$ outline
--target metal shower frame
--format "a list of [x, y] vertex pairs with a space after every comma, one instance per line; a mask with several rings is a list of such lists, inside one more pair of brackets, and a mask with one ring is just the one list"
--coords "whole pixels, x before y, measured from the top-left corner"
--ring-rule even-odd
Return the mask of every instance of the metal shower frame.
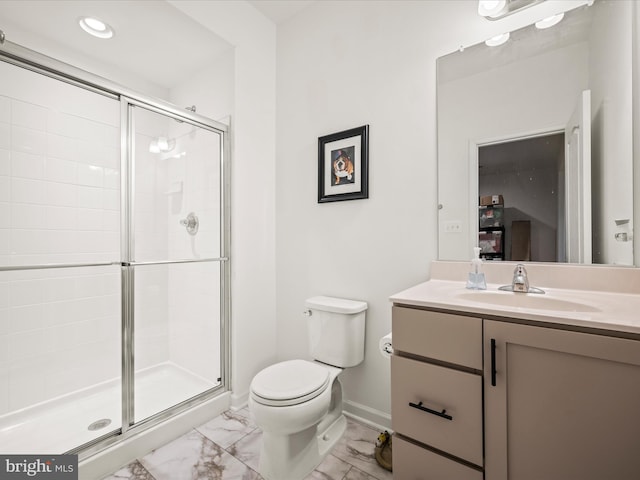
[[[183, 109], [160, 99], [141, 94], [109, 80], [6, 40], [4, 33], [0, 29], [0, 60], [108, 97], [120, 102], [121, 160], [121, 245], [120, 262], [108, 262], [65, 264], [49, 264], [18, 266], [0, 266], [0, 272], [4, 271], [109, 266], [120, 266], [121, 270], [122, 356], [122, 422], [119, 428], [65, 453], [77, 453], [82, 460], [114, 444], [142, 431], [152, 427], [177, 414], [229, 390], [231, 385], [230, 350], [231, 340], [230, 317], [231, 312], [230, 299], [230, 146], [228, 126], [198, 114], [190, 107]], [[133, 256], [134, 208], [133, 127], [132, 108], [137, 106], [221, 135], [220, 157], [220, 258], [184, 259], [150, 262], [135, 262]], [[134, 423], [134, 367], [133, 363], [134, 331], [134, 271], [136, 266], [203, 262], [220, 263], [220, 350], [221, 384], [139, 422]]]

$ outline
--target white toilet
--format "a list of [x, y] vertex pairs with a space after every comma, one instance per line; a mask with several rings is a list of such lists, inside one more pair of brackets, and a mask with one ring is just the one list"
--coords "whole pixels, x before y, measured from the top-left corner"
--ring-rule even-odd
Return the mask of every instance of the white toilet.
[[368, 305], [364, 302], [330, 297], [318, 296], [305, 301], [310, 345], [310, 353], [314, 361], [300, 360], [284, 361], [265, 368], [253, 378], [250, 388], [249, 409], [255, 422], [263, 432], [259, 472], [266, 480], [301, 480], [313, 471], [341, 437], [346, 429], [346, 420], [342, 412], [342, 389], [338, 377], [344, 368], [357, 365], [364, 360], [365, 314]]

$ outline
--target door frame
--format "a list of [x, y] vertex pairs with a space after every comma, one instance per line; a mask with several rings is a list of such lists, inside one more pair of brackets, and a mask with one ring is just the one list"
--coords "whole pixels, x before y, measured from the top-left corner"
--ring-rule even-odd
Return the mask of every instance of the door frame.
[[468, 186], [469, 196], [469, 228], [470, 236], [469, 240], [471, 246], [477, 246], [478, 241], [479, 229], [477, 214], [479, 193], [479, 148], [487, 146], [495, 145], [545, 136], [560, 134], [565, 132], [565, 126], [554, 126], [543, 129], [500, 135], [500, 136], [478, 139], [470, 139], [469, 142]]

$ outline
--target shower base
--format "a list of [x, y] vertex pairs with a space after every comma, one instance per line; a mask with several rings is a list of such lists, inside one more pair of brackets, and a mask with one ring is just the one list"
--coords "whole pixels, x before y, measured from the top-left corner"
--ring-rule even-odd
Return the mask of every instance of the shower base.
[[[120, 428], [122, 412], [121, 401], [121, 387], [119, 379], [104, 383], [9, 414], [0, 417], [0, 451], [4, 454], [53, 454], [66, 452]], [[167, 362], [137, 372], [135, 378], [135, 420], [139, 421], [184, 401], [218, 385], [207, 380], [171, 362]], [[93, 430], [88, 429], [93, 423]]]

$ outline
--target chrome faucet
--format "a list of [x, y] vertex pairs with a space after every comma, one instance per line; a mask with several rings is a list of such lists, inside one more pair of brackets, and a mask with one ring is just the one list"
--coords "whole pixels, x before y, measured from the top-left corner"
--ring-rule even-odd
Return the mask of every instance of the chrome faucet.
[[523, 264], [517, 264], [514, 273], [512, 283], [512, 292], [520, 292], [529, 293], [529, 282], [526, 270]]
[[512, 284], [498, 287], [499, 290], [515, 292], [526, 293], [532, 293], [543, 294], [546, 292], [539, 288], [534, 287], [530, 287], [527, 273], [525, 268], [523, 264], [517, 264], [513, 274]]

